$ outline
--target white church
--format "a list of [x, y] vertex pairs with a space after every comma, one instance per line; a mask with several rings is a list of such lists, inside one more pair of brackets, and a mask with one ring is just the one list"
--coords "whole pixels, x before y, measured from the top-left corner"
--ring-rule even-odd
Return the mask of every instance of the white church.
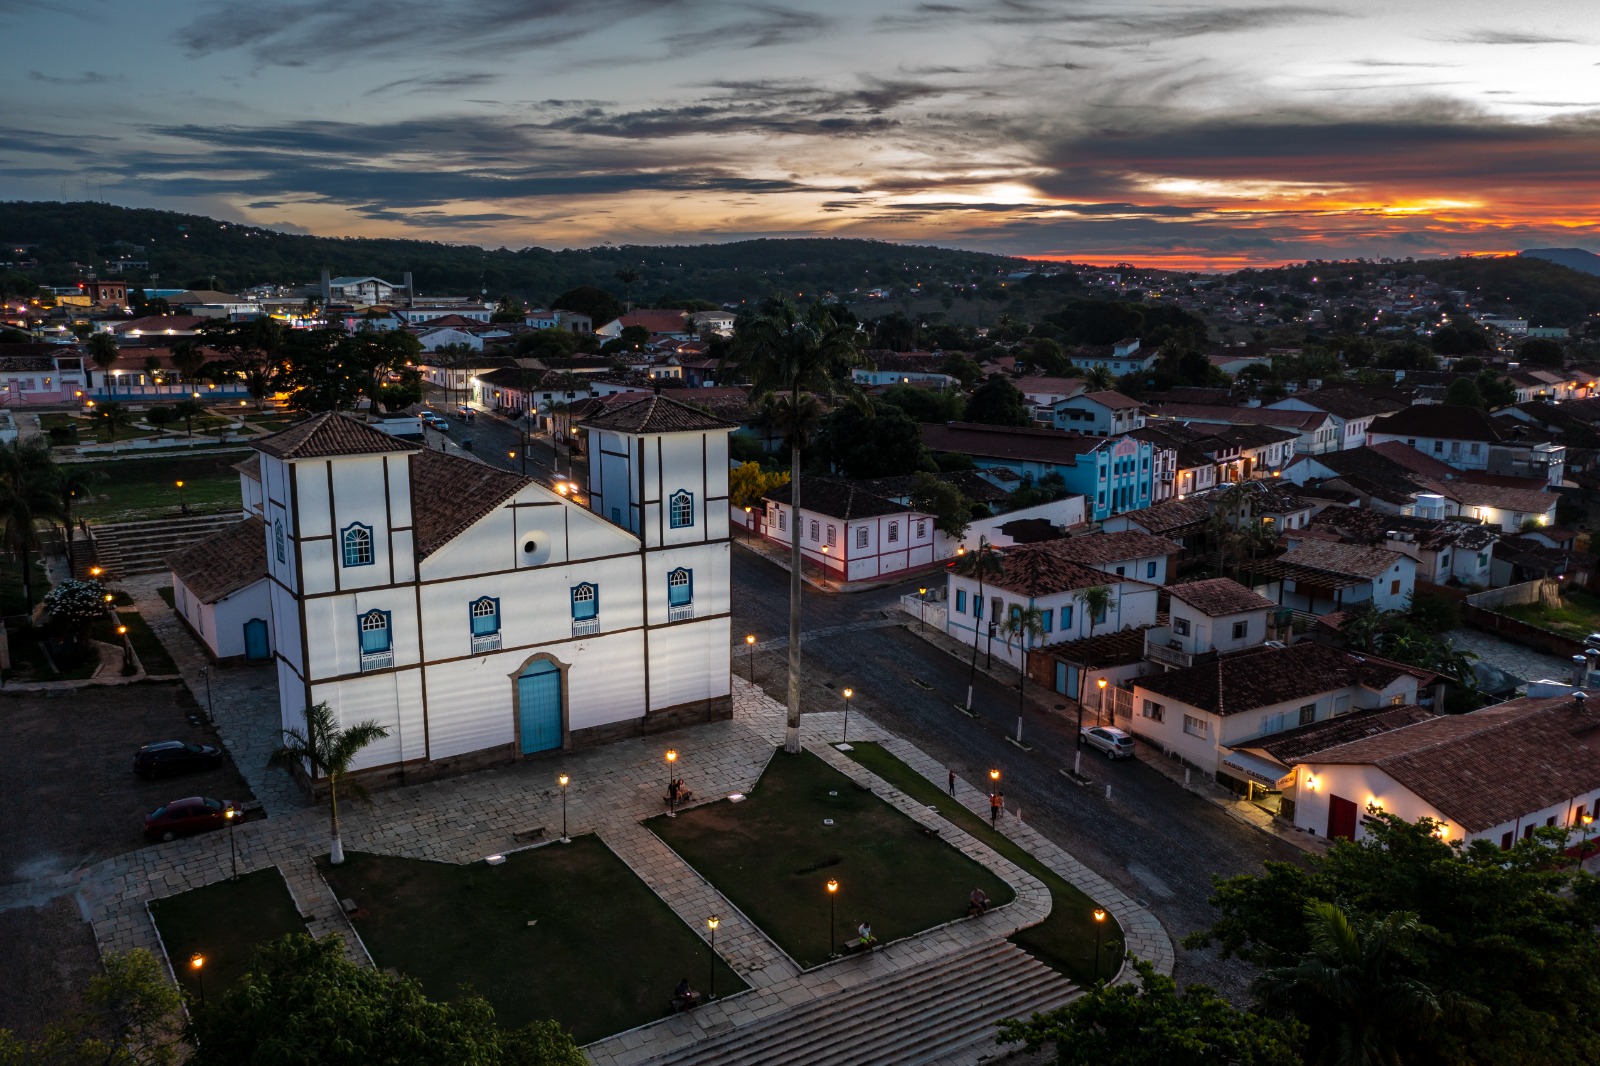
[[728, 423], [660, 396], [645, 394], [590, 420], [590, 510], [520, 475], [397, 439], [345, 414], [322, 414], [254, 443], [259, 455], [240, 465], [246, 520], [170, 558], [177, 609], [217, 658], [269, 658], [276, 663], [283, 726], [302, 728], [304, 707], [325, 701], [344, 724], [375, 718], [390, 735], [362, 752], [357, 768], [383, 777], [430, 777], [730, 716], [730, 571], [728, 507]]

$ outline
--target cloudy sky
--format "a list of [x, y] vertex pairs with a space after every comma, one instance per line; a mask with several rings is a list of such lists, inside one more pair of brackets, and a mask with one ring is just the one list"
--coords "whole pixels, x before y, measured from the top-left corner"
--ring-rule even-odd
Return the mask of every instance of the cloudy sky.
[[0, 195], [7, 199], [86, 199], [181, 210], [319, 234], [415, 236], [496, 246], [685, 243], [790, 235], [865, 236], [1088, 261], [1225, 267], [1333, 256], [1396, 256], [1600, 245], [1600, 29], [1596, 0], [1323, 0], [1322, 4], [1132, 0], [146, 0], [0, 0], [10, 60], [0, 75]]

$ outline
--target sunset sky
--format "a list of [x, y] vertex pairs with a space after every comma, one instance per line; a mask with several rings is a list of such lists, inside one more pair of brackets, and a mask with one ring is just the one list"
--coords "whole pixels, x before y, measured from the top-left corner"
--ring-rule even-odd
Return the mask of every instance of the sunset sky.
[[862, 236], [1028, 255], [1218, 268], [1318, 258], [1493, 252], [1544, 246], [1600, 247], [1600, 27], [1596, 0], [1336, 0], [1320, 4], [1160, 3], [1144, 0], [823, 0], [751, 3], [677, 0], [0, 0], [11, 60], [0, 74], [0, 197], [89, 200], [186, 211], [315, 234], [409, 236], [499, 246], [709, 242], [757, 236]]

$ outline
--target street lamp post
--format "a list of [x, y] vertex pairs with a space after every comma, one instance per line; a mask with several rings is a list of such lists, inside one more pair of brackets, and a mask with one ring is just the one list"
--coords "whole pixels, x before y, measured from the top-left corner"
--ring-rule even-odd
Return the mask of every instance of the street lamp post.
[[836, 942], [835, 927], [835, 901], [839, 883], [834, 879], [830, 879], [826, 884], [829, 902], [830, 922], [830, 958], [836, 955], [835, 946]]
[[[1101, 676], [1096, 682], [1099, 693], [1099, 702], [1097, 708], [1097, 724], [1105, 724], [1105, 700], [1108, 680]], [[1081, 721], [1079, 727], [1081, 731]]]
[[842, 736], [842, 742], [847, 742], [848, 736], [848, 725], [850, 706], [850, 701], [853, 696], [853, 688], [846, 687], [842, 691], [844, 714]]
[[1102, 931], [1106, 916], [1106, 911], [1097, 907], [1093, 912], [1093, 917], [1095, 924], [1095, 959], [1093, 977], [1093, 982], [1098, 983], [1100, 979], [1100, 956]]
[[122, 670], [124, 674], [133, 673], [131, 646], [128, 636], [128, 627], [120, 624], [117, 628], [118, 635], [122, 637], [123, 644], [124, 658]]
[[562, 806], [562, 834], [560, 839], [562, 843], [570, 843], [567, 826], [567, 788], [570, 779], [567, 774], [563, 773], [558, 776], [558, 782], [561, 790]]
[[206, 959], [202, 953], [196, 953], [191, 956], [189, 963], [198, 983], [202, 1008], [204, 1007], [206, 998], [203, 971]]
[[186, 499], [184, 492], [185, 482], [181, 478], [175, 482], [180, 498], [180, 508], [181, 514], [186, 515], [188, 514]]
[[232, 869], [231, 880], [237, 881], [238, 877], [237, 862], [237, 855], [234, 832], [234, 828], [239, 810], [230, 807], [225, 813], [229, 834], [231, 863]]
[[1594, 821], [1594, 815], [1586, 813], [1581, 816], [1581, 821], [1583, 828], [1583, 837], [1580, 852], [1580, 865], [1584, 862], [1588, 855], [1588, 838], [1591, 826]]
[[675, 806], [677, 793], [673, 786], [674, 779], [673, 772], [678, 755], [675, 749], [668, 749], [665, 754], [665, 758], [668, 765], [669, 775], [668, 795], [669, 801], [669, 817], [675, 818]]
[[987, 623], [986, 665], [986, 669], [992, 669], [992, 650], [994, 637], [996, 629], [996, 622], [992, 620]]
[[753, 538], [753, 529], [752, 506], [745, 506], [743, 509], [747, 518], [745, 522], [747, 537], [747, 546], [751, 545]]
[[707, 917], [707, 924], [710, 934], [709, 970], [708, 983], [708, 1000], [714, 997], [714, 986], [716, 963], [715, 941], [716, 933], [720, 923], [720, 918], [716, 915]]
[[207, 716], [208, 724], [215, 726], [210, 680], [209, 666], [202, 666], [199, 670], [200, 676], [204, 679], [206, 684], [207, 704]]
[[821, 570], [822, 588], [827, 589], [827, 564], [829, 549], [828, 544], [821, 547], [822, 560], [820, 568]]
[[749, 655], [749, 680], [753, 685], [754, 679], [754, 650], [756, 642], [756, 638], [754, 634], [747, 634], [745, 640]]
[[927, 587], [919, 587], [918, 591], [919, 595], [919, 631], [924, 632], [926, 628], [925, 599], [927, 591]]

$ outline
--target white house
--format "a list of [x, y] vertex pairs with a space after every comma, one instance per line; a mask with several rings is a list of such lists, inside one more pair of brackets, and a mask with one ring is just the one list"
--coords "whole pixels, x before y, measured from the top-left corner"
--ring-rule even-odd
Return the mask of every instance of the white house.
[[390, 775], [431, 775], [628, 737], [730, 715], [727, 423], [659, 397], [645, 397], [591, 421], [590, 512], [529, 479], [466, 458], [419, 448], [342, 414], [324, 414], [258, 441], [270, 647], [277, 666], [282, 723], [301, 728], [305, 706], [325, 701], [342, 723], [376, 719], [390, 735], [362, 752], [355, 769]]
[[1414, 406], [1373, 421], [1369, 434], [1372, 443], [1400, 442], [1459, 471], [1478, 471], [1542, 479], [1548, 485], [1559, 486], [1563, 479], [1565, 447], [1552, 443], [1529, 444], [1510, 441], [1491, 417], [1475, 408], [1430, 404]]
[[1279, 635], [1273, 619], [1279, 608], [1270, 601], [1230, 578], [1215, 578], [1168, 586], [1170, 624], [1145, 631], [1145, 659], [1168, 668], [1189, 668], [1201, 657], [1237, 651], [1256, 646]]
[[801, 508], [796, 516], [790, 483], [773, 490], [767, 496], [767, 517], [763, 535], [778, 544], [790, 546], [794, 522], [799, 524], [802, 557], [833, 582], [869, 580], [933, 564], [940, 535], [935, 528], [935, 516], [873, 493], [856, 482], [807, 476], [802, 483]]
[[1281, 574], [1280, 604], [1305, 612], [1323, 614], [1370, 606], [1378, 611], [1405, 610], [1414, 589], [1417, 566], [1415, 558], [1384, 548], [1319, 540], [1297, 541], [1272, 564]]
[[436, 328], [425, 328], [417, 333], [417, 338], [425, 351], [433, 352], [448, 346], [464, 346], [480, 353], [484, 347], [484, 338], [478, 333], [451, 326], [443, 326]]
[[1376, 657], [1358, 655], [1308, 640], [1288, 647], [1262, 644], [1252, 651], [1220, 656], [1215, 661], [1134, 680], [1130, 713], [1116, 721], [1159, 749], [1204, 772], [1233, 780], [1245, 792], [1250, 781], [1281, 792], [1290, 771], [1234, 749], [1253, 747], [1265, 737], [1364, 708], [1417, 704], [1419, 690], [1434, 680], [1432, 673]]
[[1119, 376], [1130, 372], [1149, 370], [1158, 358], [1158, 352], [1154, 350], [1141, 350], [1139, 340], [1135, 338], [1126, 338], [1110, 346], [1081, 346], [1070, 353], [1068, 357], [1073, 364], [1083, 369], [1104, 368]]
[[[1034, 648], [1078, 640], [1093, 633], [1104, 634], [1155, 624], [1158, 606], [1158, 586], [1144, 581], [1116, 575], [1066, 558], [1061, 549], [1068, 541], [1053, 541], [1013, 547], [998, 552], [1003, 573], [982, 582], [952, 569], [947, 578], [947, 633], [966, 644], [978, 644], [1015, 667], [1021, 662], [1020, 642], [1014, 640], [1008, 648], [1003, 637], [1003, 624], [1012, 613], [1029, 608], [1039, 609], [1043, 634]], [[1083, 590], [1100, 585], [1112, 591], [1108, 608], [1092, 620], [1079, 598]]]
[[259, 515], [253, 515], [224, 530], [167, 558], [173, 577], [174, 609], [206, 646], [214, 659], [264, 661], [272, 657], [271, 626], [271, 593], [266, 577], [266, 528]]
[[1128, 530], [1119, 532], [1097, 532], [1052, 543], [1051, 548], [1054, 554], [1065, 560], [1094, 568], [1117, 577], [1130, 577], [1156, 585], [1165, 585], [1167, 578], [1169, 565], [1182, 549], [1176, 542], [1138, 530]]
[[1053, 426], [1058, 429], [1073, 430], [1103, 436], [1117, 436], [1144, 426], [1143, 404], [1114, 391], [1084, 393], [1055, 402], [1051, 410]]
[[1571, 845], [1579, 844], [1586, 815], [1593, 815], [1600, 798], [1600, 694], [1576, 690], [1556, 696], [1518, 699], [1465, 714], [1432, 718], [1292, 759], [1296, 826], [1331, 839], [1361, 839], [1365, 813], [1380, 810], [1414, 822], [1425, 816], [1442, 823], [1437, 834], [1451, 841], [1487, 840], [1507, 849], [1542, 826], [1567, 829]]

